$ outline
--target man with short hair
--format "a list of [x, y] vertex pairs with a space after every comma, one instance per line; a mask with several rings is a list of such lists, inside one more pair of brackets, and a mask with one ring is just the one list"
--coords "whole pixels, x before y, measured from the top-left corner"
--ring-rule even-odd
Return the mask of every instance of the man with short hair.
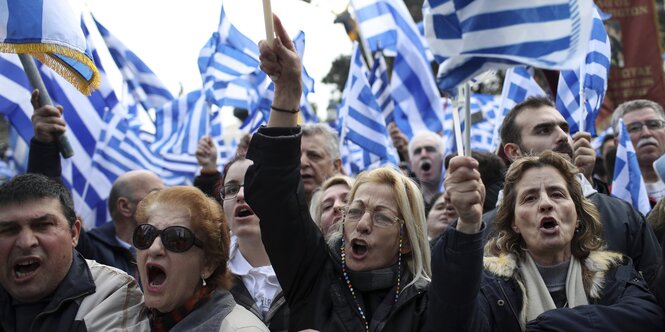
[[425, 204], [428, 206], [432, 197], [440, 191], [442, 176], [443, 157], [444, 144], [441, 136], [431, 131], [422, 131], [415, 134], [409, 143], [408, 148], [408, 152], [411, 169], [416, 176], [416, 178], [420, 184]]
[[648, 195], [652, 205], [665, 196], [665, 183], [660, 180], [653, 167], [653, 163], [661, 156], [665, 153], [665, 112], [659, 104], [649, 100], [641, 99], [624, 102], [619, 105], [612, 114], [612, 126], [616, 134], [620, 132], [619, 123], [619, 119], [623, 119], [636, 153], [639, 165], [646, 187]]
[[343, 173], [342, 164], [339, 146], [339, 138], [335, 132], [325, 124], [319, 123], [313, 124], [302, 124], [301, 157], [301, 174], [306, 196], [307, 202], [309, 204], [314, 193], [322, 184], [325, 180], [334, 175]]
[[[620, 252], [631, 257], [637, 270], [643, 273], [645, 280], [651, 285], [662, 260], [660, 247], [653, 231], [641, 214], [625, 201], [597, 192], [590, 183], [596, 158], [595, 152], [590, 143], [590, 134], [580, 131], [571, 138], [567, 122], [547, 97], [531, 97], [513, 108], [505, 117], [501, 130], [501, 141], [506, 156], [511, 162], [527, 155], [540, 153], [546, 150], [552, 150], [564, 154], [581, 170], [578, 179], [584, 193], [598, 208], [603, 226], [604, 239], [609, 250]], [[488, 233], [496, 214], [496, 209], [483, 215], [483, 220], [488, 226]]]
[[16, 177], [0, 186], [0, 331], [91, 331], [126, 330], [140, 324], [147, 326], [147, 318], [144, 311], [142, 294], [136, 281], [124, 272], [92, 261], [86, 261], [75, 249], [82, 224], [75, 214], [71, 195], [63, 185], [55, 180], [39, 174], [24, 174]]

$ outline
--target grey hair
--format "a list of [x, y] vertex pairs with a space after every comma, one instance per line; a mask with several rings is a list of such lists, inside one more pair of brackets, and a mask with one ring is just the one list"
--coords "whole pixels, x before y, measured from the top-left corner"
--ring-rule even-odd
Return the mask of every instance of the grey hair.
[[322, 135], [324, 138], [324, 147], [329, 156], [334, 160], [341, 159], [339, 144], [339, 137], [333, 129], [327, 125], [322, 123], [307, 123], [301, 125], [302, 136], [307, 136]]
[[415, 149], [414, 145], [417, 140], [425, 138], [432, 138], [438, 143], [436, 147], [438, 152], [443, 153], [444, 149], [444, 143], [442, 137], [438, 134], [434, 132], [430, 131], [421, 131], [414, 134], [414, 135], [409, 142], [408, 149], [409, 158], [411, 159], [414, 155], [414, 149]]
[[626, 101], [618, 106], [614, 111], [612, 115], [611, 122], [612, 127], [615, 133], [619, 133], [620, 128], [618, 128], [619, 120], [623, 118], [626, 114], [639, 109], [646, 108], [650, 108], [659, 116], [661, 120], [665, 121], [665, 112], [662, 106], [657, 103], [650, 100], [642, 99], [638, 99], [636, 100]]

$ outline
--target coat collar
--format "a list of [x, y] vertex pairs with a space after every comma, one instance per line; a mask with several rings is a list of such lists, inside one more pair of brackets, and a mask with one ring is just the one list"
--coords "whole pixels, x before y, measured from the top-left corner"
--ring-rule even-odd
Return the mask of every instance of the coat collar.
[[[614, 267], [621, 264], [623, 260], [623, 256], [618, 253], [607, 251], [600, 250], [596, 251], [592, 251], [584, 261], [582, 269], [584, 286], [586, 292], [590, 299], [597, 300], [601, 298], [606, 273]], [[494, 256], [484, 257], [483, 261], [485, 270], [499, 277], [515, 279], [521, 284], [521, 278], [519, 274], [517, 256], [512, 254], [502, 254], [499, 256]]]

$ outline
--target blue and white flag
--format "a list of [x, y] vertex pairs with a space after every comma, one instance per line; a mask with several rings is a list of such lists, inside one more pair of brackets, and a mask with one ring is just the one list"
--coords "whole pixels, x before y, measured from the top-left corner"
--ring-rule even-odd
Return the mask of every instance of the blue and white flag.
[[196, 90], [170, 102], [155, 111], [155, 126], [156, 132], [155, 137], [155, 141], [151, 146], [151, 150], [159, 155], [166, 153], [185, 154], [195, 155], [197, 146], [200, 139], [204, 136], [209, 135], [211, 119], [209, 108], [204, 96], [200, 90]]
[[376, 52], [375, 55], [373, 65], [369, 72], [368, 81], [380, 107], [386, 123], [388, 124], [394, 121], [394, 102], [391, 94], [390, 83], [388, 76], [388, 69], [383, 54], [380, 52]]
[[509, 67], [519, 63], [535, 67], [550, 69], [572, 69], [578, 67], [586, 53], [588, 37], [591, 31], [591, 19], [592, 1], [551, 0], [530, 1], [516, 0], [496, 1], [492, 0], [457, 1], [450, 0], [426, 0], [423, 5], [426, 38], [437, 62], [441, 63], [438, 75], [438, 86], [445, 91], [454, 91], [456, 86], [488, 69]]
[[397, 165], [399, 159], [396, 151], [389, 136], [385, 120], [381, 112], [381, 108], [372, 92], [367, 79], [367, 73], [357, 42], [354, 47], [347, 84], [342, 97], [342, 102], [339, 110], [340, 134], [340, 141], [343, 145], [345, 140], [349, 140], [363, 149], [364, 155], [362, 169], [370, 169], [386, 165]]
[[84, 94], [88, 95], [99, 86], [99, 74], [86, 43], [86, 39], [80, 27], [80, 16], [75, 13], [66, 0], [32, 0], [28, 1], [18, 0], [0, 0], [0, 52], [5, 52], [21, 54], [30, 54], [64, 77]]
[[[250, 39], [237, 30], [226, 16], [223, 6], [222, 7], [218, 29], [212, 36], [200, 52], [198, 62], [199, 70], [202, 76], [204, 92], [208, 101], [220, 107], [225, 106], [241, 107], [251, 109], [248, 101], [257, 101], [259, 96], [252, 96], [247, 89], [253, 82], [246, 83], [242, 76], [250, 74], [257, 70], [259, 63], [259, 55], [258, 46]], [[233, 84], [240, 79], [239, 84]]]
[[[589, 41], [589, 48], [584, 61], [574, 70], [562, 70], [559, 75], [556, 103], [557, 108], [568, 122], [571, 135], [580, 130], [580, 120], [584, 125], [583, 131], [589, 132], [592, 136], [596, 136], [595, 120], [600, 110], [607, 88], [608, 75], [611, 61], [610, 41], [597, 8], [593, 9], [593, 23]], [[580, 97], [583, 91], [585, 101], [583, 106], [580, 105]]]
[[[54, 102], [63, 106], [65, 110], [63, 115], [68, 127], [66, 134], [77, 153], [71, 158], [61, 160], [63, 182], [71, 190], [77, 214], [82, 216], [86, 227], [91, 228], [109, 221], [107, 199], [112, 184], [118, 176], [129, 170], [136, 169], [149, 169], [154, 171], [171, 184], [179, 183], [184, 184], [186, 179], [191, 179], [197, 167], [196, 162], [188, 164], [154, 156], [145, 144], [127, 122], [127, 110], [118, 100], [107, 79], [92, 42], [88, 40], [93, 58], [99, 71], [101, 85], [88, 97], [84, 96], [61, 77], [45, 66], [39, 68], [46, 87]], [[30, 119], [33, 111], [30, 101], [31, 87], [16, 55], [1, 55], [0, 60], [0, 112], [4, 114], [18, 135], [16, 140], [23, 142], [18, 146], [26, 146], [33, 135]], [[122, 137], [124, 142], [125, 137], [135, 137], [135, 145], [114, 146], [109, 137]], [[125, 132], [109, 131], [108, 118], [115, 118]], [[113, 158], [114, 155], [130, 155], [136, 162], [129, 163], [130, 159]], [[20, 156], [22, 152], [14, 149], [14, 156]], [[83, 31], [87, 35], [88, 31], [83, 24]], [[182, 176], [171, 175], [176, 172]], [[105, 134], [113, 132], [112, 136]], [[14, 160], [20, 162], [19, 157]]]
[[[488, 152], [495, 152], [494, 135], [495, 119], [499, 113], [500, 101], [499, 96], [479, 94], [472, 94], [470, 99], [471, 129], [471, 148], [473, 151]], [[452, 111], [453, 113], [452, 101], [445, 97], [444, 104], [444, 126], [443, 137], [448, 138], [445, 143], [446, 147], [443, 153], [445, 156], [457, 153], [457, 147], [454, 137], [453, 118]], [[460, 119], [461, 128], [464, 128], [466, 119], [461, 114]]]
[[500, 131], [504, 118], [514, 106], [532, 96], [545, 96], [546, 94], [532, 76], [527, 67], [520, 66], [507, 69], [504, 81], [499, 110], [495, 120], [493, 145], [495, 151], [500, 145]]
[[442, 108], [440, 96], [433, 75], [428, 54], [429, 50], [417, 28], [405, 5], [402, 1], [379, 0], [353, 0], [352, 4], [356, 13], [362, 37], [368, 39], [371, 44], [376, 44], [371, 49], [393, 49], [395, 53], [395, 58], [391, 80], [391, 92], [395, 103], [394, 120], [401, 131], [408, 137], [412, 137], [414, 132], [425, 130], [436, 132], [442, 132]]
[[115, 63], [120, 70], [124, 82], [127, 86], [129, 93], [133, 96], [135, 101], [139, 103], [147, 110], [153, 108], [157, 108], [174, 99], [172, 95], [157, 76], [153, 72], [135, 53], [130, 50], [117, 38], [108, 31], [102, 24], [95, 20], [96, 25], [106, 44]]
[[612, 183], [611, 194], [630, 203], [636, 209], [646, 216], [651, 209], [646, 188], [639, 166], [634, 147], [622, 119], [620, 119], [620, 131], [618, 139], [619, 143], [617, 148], [613, 182]]

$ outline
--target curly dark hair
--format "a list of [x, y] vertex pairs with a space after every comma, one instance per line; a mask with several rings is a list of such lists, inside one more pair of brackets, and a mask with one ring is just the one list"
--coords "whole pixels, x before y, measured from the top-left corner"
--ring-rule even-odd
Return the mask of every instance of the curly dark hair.
[[591, 251], [600, 249], [603, 245], [602, 236], [602, 226], [598, 210], [592, 202], [584, 197], [580, 183], [576, 180], [576, 174], [579, 173], [578, 169], [560, 154], [552, 151], [545, 151], [541, 155], [521, 158], [514, 162], [508, 170], [505, 181], [503, 202], [498, 209], [494, 225], [497, 235], [491, 238], [485, 246], [486, 253], [495, 256], [511, 253], [523, 259], [525, 243], [521, 235], [515, 232], [512, 226], [515, 216], [515, 210], [517, 198], [517, 184], [528, 169], [536, 168], [554, 167], [565, 180], [567, 188], [574, 203], [577, 215], [580, 222], [579, 232], [575, 232], [571, 242], [571, 252], [574, 257], [581, 260], [585, 259]]

